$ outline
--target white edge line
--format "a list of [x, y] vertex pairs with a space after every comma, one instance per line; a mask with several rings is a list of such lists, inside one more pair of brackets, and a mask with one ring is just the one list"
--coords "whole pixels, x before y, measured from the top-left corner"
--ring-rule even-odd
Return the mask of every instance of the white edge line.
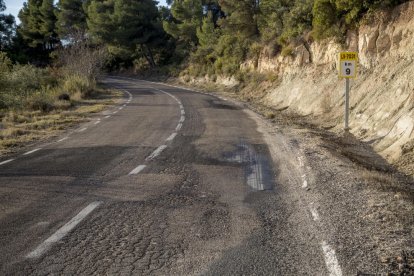
[[177, 132], [175, 132], [169, 136], [166, 140], [167, 141], [173, 141], [171, 140], [175, 139], [176, 135], [177, 137]]
[[16, 159], [10, 159], [0, 162], [0, 165], [3, 165], [11, 162], [15, 160]]
[[70, 137], [65, 137], [61, 139], [56, 142], [61, 142], [66, 140]]
[[329, 273], [330, 276], [342, 276], [342, 272], [334, 250], [331, 246], [324, 241], [322, 241], [322, 247], [324, 254], [326, 266], [327, 266]]
[[179, 131], [182, 127], [182, 123], [179, 123], [176, 128], [176, 131]]
[[160, 146], [150, 155], [146, 158], [147, 161], [151, 160], [155, 158], [161, 154], [161, 152], [167, 148], [167, 145], [162, 145]]
[[145, 166], [147, 165], [141, 165], [139, 166], [130, 172], [129, 175], [133, 175], [138, 174], [147, 167]]
[[59, 241], [63, 238], [72, 230], [89, 214], [103, 202], [96, 201], [91, 203], [81, 211], [67, 223], [60, 228], [51, 236], [42, 243], [25, 257], [30, 259], [37, 258], [41, 256], [48, 250], [53, 246], [53, 244]]
[[185, 120], [185, 116], [181, 116], [180, 119], [179, 123], [183, 123]]
[[42, 149], [41, 148], [37, 148], [37, 149], [32, 150], [25, 153], [22, 155], [28, 155], [38, 151]]

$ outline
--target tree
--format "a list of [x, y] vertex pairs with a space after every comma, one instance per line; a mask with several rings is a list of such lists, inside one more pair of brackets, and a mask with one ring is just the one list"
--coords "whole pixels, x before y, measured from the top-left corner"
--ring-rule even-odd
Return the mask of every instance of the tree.
[[58, 34], [60, 38], [65, 39], [73, 39], [73, 35], [74, 36], [78, 37], [78, 33], [85, 34], [87, 29], [87, 21], [86, 23], [87, 16], [86, 11], [89, 1], [85, 0], [59, 0], [57, 7], [57, 21], [56, 25]]
[[283, 18], [283, 29], [282, 33], [279, 38], [279, 43], [283, 45], [289, 44], [289, 43], [298, 38], [301, 38], [306, 31], [310, 31], [312, 28], [313, 15], [312, 12], [314, 0], [295, 0], [289, 10], [289, 12], [284, 13]]
[[90, 33], [99, 41], [108, 45], [118, 47], [125, 48], [133, 52], [137, 52], [144, 56], [151, 68], [157, 65], [154, 57], [153, 48], [160, 44], [160, 41], [163, 37], [164, 33], [160, 24], [158, 10], [156, 6], [156, 2], [151, 0], [132, 1], [126, 0], [92, 0], [88, 8], [88, 13], [89, 17], [87, 22]]
[[165, 31], [176, 39], [180, 42], [185, 44], [188, 49], [194, 48], [198, 44], [197, 35], [197, 29], [201, 27], [203, 16], [203, 8], [201, 0], [177, 0], [173, 2], [171, 8], [171, 13], [172, 17], [168, 20], [164, 21], [163, 24]]
[[22, 36], [28, 43], [30, 47], [37, 48], [41, 51], [52, 51], [58, 44], [57, 36], [55, 29], [56, 18], [54, 13], [55, 9], [53, 4], [53, 0], [30, 0], [26, 3], [25, 1], [23, 8], [19, 11], [19, 18], [21, 22], [19, 30]]
[[262, 39], [266, 42], [275, 41], [283, 33], [284, 29], [284, 14], [288, 13], [292, 6], [292, 0], [262, 0], [260, 3], [260, 16], [258, 22], [258, 26]]
[[220, 5], [226, 15], [225, 19], [222, 22], [222, 27], [230, 33], [234, 33], [235, 32], [239, 35], [246, 38], [251, 38], [259, 36], [258, 22], [259, 10], [260, 1], [256, 0], [241, 0], [237, 1], [229, 0], [220, 0]]
[[[15, 20], [14, 16], [1, 13], [0, 14], [0, 51], [4, 51], [11, 46], [12, 41], [15, 31], [16, 26], [15, 25]], [[0, 12], [3, 12], [6, 8], [6, 7], [3, 0], [0, 0]]]
[[209, 11], [208, 15], [203, 20], [201, 28], [197, 29], [197, 36], [199, 44], [196, 52], [192, 56], [192, 61], [193, 61], [203, 66], [211, 67], [214, 63], [216, 59], [215, 52], [215, 46], [217, 45], [220, 35], [220, 30], [215, 26], [214, 17], [213, 13]]
[[56, 23], [57, 19], [55, 13], [55, 8], [52, 0], [43, 0], [42, 4], [39, 9], [41, 17], [40, 19], [41, 23], [40, 28], [40, 32], [43, 37], [43, 44], [45, 48], [49, 50], [53, 50], [59, 42], [58, 36], [56, 32]]

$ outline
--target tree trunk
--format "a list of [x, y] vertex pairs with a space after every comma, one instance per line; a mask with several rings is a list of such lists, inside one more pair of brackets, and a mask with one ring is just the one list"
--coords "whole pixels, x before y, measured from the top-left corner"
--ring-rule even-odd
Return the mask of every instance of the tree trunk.
[[150, 67], [151, 68], [157, 67], [151, 50], [149, 46], [145, 45], [141, 45], [141, 48], [146, 59]]

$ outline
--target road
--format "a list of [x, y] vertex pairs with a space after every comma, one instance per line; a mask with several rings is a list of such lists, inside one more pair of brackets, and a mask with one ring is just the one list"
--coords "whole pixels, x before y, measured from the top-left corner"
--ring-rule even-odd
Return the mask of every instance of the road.
[[50, 143], [38, 145], [18, 155], [0, 160], [0, 269], [2, 275], [36, 275], [55, 274], [88, 275], [92, 274], [121, 275], [337, 275], [347, 274], [340, 265], [346, 262], [337, 255], [335, 246], [318, 231], [319, 214], [302, 199], [307, 184], [302, 162], [293, 142], [287, 140], [257, 115], [240, 104], [210, 95], [159, 84], [119, 77], [109, 77], [104, 83], [125, 92], [124, 103], [96, 116], [89, 122]]

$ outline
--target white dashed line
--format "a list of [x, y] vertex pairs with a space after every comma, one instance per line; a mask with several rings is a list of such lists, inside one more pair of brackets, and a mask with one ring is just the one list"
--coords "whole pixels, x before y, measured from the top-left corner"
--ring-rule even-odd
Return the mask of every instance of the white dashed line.
[[119, 107], [118, 110], [122, 110], [123, 108], [124, 107]]
[[0, 165], [3, 165], [11, 162], [15, 160], [16, 159], [11, 159], [7, 160], [0, 162]]
[[56, 142], [61, 142], [66, 140], [70, 137], [65, 137], [61, 139]]
[[172, 141], [177, 135], [177, 133], [175, 132], [169, 136], [166, 140], [167, 141]]
[[185, 116], [181, 116], [180, 119], [179, 123], [183, 123], [185, 120]]
[[179, 123], [176, 128], [176, 132], [177, 131], [181, 130], [182, 126], [182, 123]]
[[83, 132], [87, 130], [87, 128], [83, 128], [78, 131], [79, 132]]
[[322, 247], [324, 254], [326, 266], [327, 266], [329, 273], [330, 276], [342, 276], [342, 272], [337, 259], [334, 249], [324, 241], [322, 243]]
[[138, 174], [147, 167], [145, 166], [147, 165], [141, 165], [139, 166], [130, 172], [129, 175], [133, 175]]
[[93, 202], [90, 204], [81, 211], [67, 223], [60, 228], [51, 236], [41, 244], [34, 250], [27, 255], [26, 254], [26, 258], [37, 258], [41, 256], [55, 244], [63, 238], [73, 229], [88, 215], [96, 208], [102, 203], [100, 202]]
[[35, 149], [27, 152], [22, 155], [28, 155], [38, 151], [42, 149], [40, 148], [36, 149]]
[[106, 119], [111, 117], [112, 116], [108, 115], [104, 117]]
[[161, 154], [161, 152], [167, 148], [167, 145], [162, 145], [158, 147], [151, 155], [146, 158], [147, 162], [148, 161], [152, 160]]
[[111, 114], [115, 114], [114, 115], [118, 113], [118, 111], [116, 111]]
[[185, 115], [185, 111], [183, 110], [181, 110], [181, 115]]
[[308, 183], [307, 180], [304, 180], [302, 185], [302, 189], [303, 187], [304, 189], [308, 187]]
[[96, 125], [102, 122], [100, 121], [96, 121], [94, 124]]

